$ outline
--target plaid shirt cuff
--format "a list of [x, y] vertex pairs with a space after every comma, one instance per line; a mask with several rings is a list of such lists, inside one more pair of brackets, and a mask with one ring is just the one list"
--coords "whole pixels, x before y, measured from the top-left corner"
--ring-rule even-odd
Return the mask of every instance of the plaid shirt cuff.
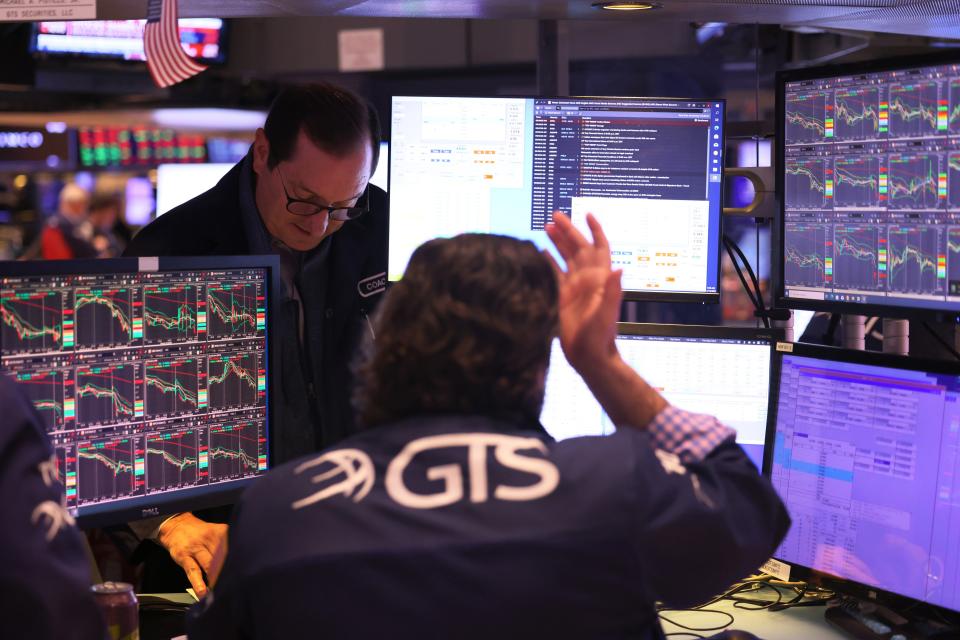
[[702, 460], [715, 448], [726, 441], [735, 438], [736, 432], [732, 429], [723, 425], [715, 418], [708, 415], [691, 413], [669, 405], [653, 419], [647, 428], [655, 447], [678, 455], [685, 464]]

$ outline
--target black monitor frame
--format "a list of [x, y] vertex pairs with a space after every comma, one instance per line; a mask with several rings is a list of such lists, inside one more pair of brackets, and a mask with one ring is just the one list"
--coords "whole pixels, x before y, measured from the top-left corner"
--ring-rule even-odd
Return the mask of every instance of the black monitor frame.
[[[724, 221], [723, 211], [726, 186], [721, 174], [718, 197], [719, 211], [717, 235], [716, 275], [717, 289], [716, 293], [682, 292], [651, 292], [636, 290], [622, 290], [623, 299], [629, 301], [643, 301], [673, 303], [678, 302], [708, 304], [719, 304], [721, 295], [723, 245], [722, 241]], [[461, 95], [421, 93], [416, 95], [410, 94], [395, 94], [391, 96], [391, 111], [394, 97], [463, 98], [531, 99], [536, 100], [544, 99], [569, 100], [575, 99], [594, 100], [632, 100], [640, 102], [685, 101], [696, 102], [712, 102], [722, 104], [722, 114], [720, 147], [724, 163], [726, 159], [727, 119], [727, 98], [631, 96], [564, 96], [499, 95]], [[391, 148], [388, 170], [388, 195], [393, 192], [392, 180], [395, 173], [390, 166], [396, 156], [396, 150]], [[390, 135], [392, 136], [392, 110]], [[388, 264], [389, 262], [389, 239], [388, 241]], [[388, 277], [388, 286], [392, 283]]]
[[[772, 478], [772, 467], [779, 401], [780, 382], [779, 373], [782, 369], [782, 356], [798, 356], [827, 361], [867, 365], [939, 374], [960, 376], [960, 361], [933, 360], [889, 354], [799, 343], [780, 342], [776, 345], [777, 367], [776, 392], [771, 386], [771, 398], [775, 408], [772, 417], [770, 434], [771, 442], [769, 451], [765, 451], [764, 476]], [[836, 592], [864, 600], [877, 601], [899, 609], [911, 605], [922, 605], [953, 616], [959, 612], [944, 607], [816, 570], [774, 556], [774, 559], [790, 567], [790, 581], [797, 580], [824, 587]]]
[[617, 326], [617, 336], [638, 336], [651, 337], [723, 339], [732, 340], [759, 340], [770, 343], [770, 367], [769, 394], [767, 412], [767, 421], [764, 446], [762, 472], [769, 477], [769, 470], [772, 466], [772, 455], [775, 433], [775, 405], [778, 387], [780, 359], [776, 356], [776, 348], [785, 338], [785, 330], [777, 328], [769, 329], [760, 328], [701, 325], [655, 324], [619, 322]]
[[931, 319], [938, 321], [954, 320], [960, 316], [960, 310], [939, 309], [889, 305], [843, 302], [786, 297], [785, 268], [784, 264], [785, 246], [785, 141], [786, 137], [785, 122], [785, 83], [805, 80], [826, 79], [834, 77], [951, 64], [960, 64], [960, 52], [951, 52], [902, 57], [785, 71], [779, 71], [776, 75], [776, 134], [778, 142], [776, 152], [776, 193], [780, 203], [779, 215], [775, 220], [776, 225], [777, 251], [772, 267], [775, 305], [780, 308], [819, 311], [900, 318]]
[[[18, 261], [0, 262], [0, 274], [5, 277], [18, 277], [87, 274], [101, 274], [228, 269], [266, 269], [268, 273], [265, 299], [267, 320], [266, 343], [266, 375], [267, 397], [265, 433], [270, 447], [268, 451], [268, 469], [272, 468], [274, 457], [272, 433], [278, 413], [273, 398], [279, 387], [276, 376], [280, 369], [276, 331], [271, 331], [271, 317], [279, 311], [278, 299], [281, 289], [279, 255], [255, 255], [249, 256], [155, 257], [78, 260]], [[127, 498], [121, 504], [112, 503], [79, 509], [75, 519], [81, 528], [91, 528], [119, 524], [144, 518], [231, 504], [236, 502], [243, 490], [257, 478], [246, 478], [226, 482], [224, 487], [213, 486], [183, 489], [173, 492]]]

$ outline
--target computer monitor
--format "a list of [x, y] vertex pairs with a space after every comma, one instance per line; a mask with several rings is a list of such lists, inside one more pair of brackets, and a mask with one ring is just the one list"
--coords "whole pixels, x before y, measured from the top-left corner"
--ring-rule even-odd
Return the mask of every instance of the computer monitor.
[[10, 262], [0, 265], [0, 368], [23, 386], [42, 418], [54, 447], [66, 503], [82, 526], [94, 526], [230, 502], [248, 483], [269, 469], [271, 349], [271, 299], [278, 287], [279, 262], [275, 256], [201, 258], [127, 258], [93, 261]]
[[782, 195], [783, 219], [779, 236], [780, 258], [776, 287], [779, 304], [792, 308], [907, 317], [960, 312], [960, 54], [944, 56], [865, 63], [786, 72], [779, 75], [780, 166], [778, 192]]
[[790, 564], [790, 579], [824, 578], [838, 590], [859, 593], [882, 591], [960, 612], [960, 436], [960, 365], [953, 362], [931, 362], [918, 359], [787, 343], [781, 348], [771, 480], [789, 510], [793, 525], [774, 557]]
[[206, 163], [202, 164], [160, 164], [157, 169], [157, 200], [156, 213], [157, 217], [190, 200], [214, 187], [235, 165], [231, 163]]
[[[762, 466], [768, 428], [774, 343], [783, 337], [782, 331], [724, 327], [619, 323], [616, 345], [623, 359], [672, 404], [689, 411], [713, 415], [726, 425], [737, 430], [737, 441], [760, 470]], [[541, 415], [541, 424], [557, 440], [573, 437], [610, 434], [616, 429], [581, 378], [564, 357], [559, 342], [555, 341], [548, 373], [544, 405]]]
[[[145, 61], [143, 34], [146, 20], [73, 21], [37, 22], [31, 46], [36, 56], [91, 58]], [[218, 18], [178, 19], [178, 28], [181, 46], [186, 54], [205, 64], [225, 62], [225, 22]]]
[[586, 213], [593, 213], [603, 225], [610, 242], [615, 267], [624, 269], [623, 284], [626, 298], [718, 302], [719, 249], [722, 188], [724, 105], [723, 101], [625, 98], [506, 98], [394, 97], [392, 105], [390, 176], [390, 222], [388, 279], [399, 280], [413, 251], [426, 240], [469, 232], [495, 233], [531, 240], [540, 247], [551, 248], [543, 228], [559, 210], [586, 232]]
[[370, 176], [369, 183], [374, 185], [388, 192], [389, 174], [389, 143], [385, 141], [381, 141], [379, 147], [379, 153], [378, 164], [373, 176]]

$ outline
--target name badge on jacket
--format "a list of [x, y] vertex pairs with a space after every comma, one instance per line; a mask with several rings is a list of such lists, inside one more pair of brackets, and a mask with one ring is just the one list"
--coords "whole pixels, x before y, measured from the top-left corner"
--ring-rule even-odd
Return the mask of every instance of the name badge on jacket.
[[366, 278], [359, 281], [357, 287], [359, 295], [364, 298], [383, 293], [386, 289], [386, 271]]

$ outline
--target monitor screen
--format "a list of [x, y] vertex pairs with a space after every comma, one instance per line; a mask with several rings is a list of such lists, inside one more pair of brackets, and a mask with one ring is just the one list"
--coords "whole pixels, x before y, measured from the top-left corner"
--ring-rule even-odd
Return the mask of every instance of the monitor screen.
[[[67, 506], [82, 521], [119, 521], [187, 507], [189, 499], [212, 501], [268, 469], [268, 303], [276, 260], [259, 257], [246, 259], [178, 259], [158, 270], [140, 271], [135, 259], [6, 264], [0, 282], [0, 367], [23, 386], [42, 418], [54, 447]], [[222, 267], [232, 262], [257, 266]]]
[[848, 310], [853, 313], [884, 312], [889, 315], [960, 311], [960, 63], [919, 66], [877, 64], [785, 73], [781, 81], [783, 151], [782, 174], [784, 217], [781, 244], [783, 281], [777, 284], [785, 306], [822, 310]]
[[243, 159], [247, 154], [252, 144], [252, 140], [246, 139], [239, 139], [219, 137], [207, 137], [207, 155], [210, 163], [216, 163], [235, 164]]
[[842, 350], [809, 348], [782, 356], [771, 481], [786, 504], [793, 524], [775, 557], [789, 563], [874, 588], [960, 611], [960, 550], [956, 547], [960, 530], [960, 367], [940, 364], [942, 370], [952, 369], [952, 374], [937, 373], [905, 358], [874, 359], [870, 354], [849, 355]]
[[[767, 430], [774, 334], [751, 330], [709, 327], [621, 324], [616, 342], [622, 358], [672, 404], [684, 410], [712, 415], [726, 425], [737, 430], [737, 441], [757, 466], [761, 469]], [[551, 359], [541, 423], [555, 439], [613, 433], [615, 428], [577, 372], [569, 364], [555, 340]]]
[[[37, 24], [33, 49], [36, 53], [51, 55], [75, 55], [108, 59], [145, 60], [143, 41], [144, 20], [121, 20], [95, 21], [75, 21], [41, 22]], [[224, 62], [224, 24], [221, 19], [213, 18], [179, 19], [178, 24], [181, 45], [186, 53], [200, 62]]]
[[379, 148], [379, 155], [378, 164], [373, 176], [369, 180], [370, 183], [386, 191], [388, 190], [389, 172], [389, 142], [381, 142]]
[[585, 215], [592, 212], [603, 225], [610, 242], [615, 266], [624, 270], [623, 285], [627, 297], [708, 301], [718, 301], [719, 248], [723, 154], [724, 103], [719, 101], [664, 100], [622, 98], [484, 98], [394, 97], [392, 107], [390, 178], [390, 226], [388, 276], [391, 281], [399, 280], [414, 249], [427, 240], [467, 232], [497, 233], [530, 240], [541, 247], [550, 248], [544, 228], [556, 210], [572, 217], [574, 224], [586, 231]]
[[215, 186], [220, 180], [235, 165], [228, 163], [210, 163], [206, 164], [160, 164], [157, 171], [157, 201], [156, 214], [159, 216], [203, 193]]
[[125, 201], [124, 220], [126, 224], [136, 227], [143, 226], [150, 222], [153, 217], [156, 206], [156, 200], [154, 194], [154, 188], [149, 178], [145, 177], [132, 177], [127, 180], [125, 188]]

